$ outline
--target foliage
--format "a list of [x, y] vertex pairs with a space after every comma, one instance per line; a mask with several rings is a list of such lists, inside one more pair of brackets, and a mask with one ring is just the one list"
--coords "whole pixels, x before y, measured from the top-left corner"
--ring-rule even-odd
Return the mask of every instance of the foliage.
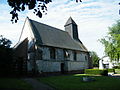
[[119, 66], [115, 66], [112, 68], [116, 69], [120, 69], [120, 65]]
[[109, 27], [109, 31], [107, 36], [101, 39], [100, 38], [100, 42], [104, 45], [105, 49], [105, 53], [107, 57], [108, 55], [112, 61], [113, 60], [118, 61], [120, 57], [120, 20], [119, 20], [115, 23], [117, 24], [115, 24], [111, 27]]
[[3, 90], [32, 90], [32, 86], [25, 82], [25, 81], [15, 78], [0, 78], [0, 89]]
[[107, 69], [85, 69], [85, 74], [91, 74], [100, 75], [107, 76], [108, 74], [108, 73]]
[[120, 74], [120, 69], [115, 69], [115, 73], [117, 74]]
[[108, 76], [108, 70], [106, 69], [104, 70], [102, 70], [100, 74], [100, 75], [104, 76]]
[[110, 72], [114, 72], [115, 74], [115, 69], [107, 69], [109, 73]]
[[92, 74], [99, 75], [100, 74], [100, 70], [98, 69], [85, 69], [85, 74]]
[[100, 58], [98, 56], [96, 52], [92, 51], [91, 50], [90, 54], [92, 58], [92, 63], [94, 67], [98, 67], [99, 66], [99, 62]]
[[[4, 74], [3, 75], [6, 74], [7, 75], [7, 73], [9, 73], [11, 71], [11, 68], [12, 66], [11, 66], [11, 63], [12, 63], [12, 49], [10, 47], [11, 46], [11, 41], [5, 38], [2, 35], [0, 36], [0, 72], [1, 74], [0, 75]], [[2, 73], [1, 72], [2, 72]]]
[[1, 35], [0, 36], [0, 47], [10, 48], [11, 44], [12, 44], [10, 40], [5, 38]]
[[[7, 0], [7, 1], [9, 5], [12, 9], [13, 10], [9, 13], [12, 14], [12, 19], [11, 20], [13, 24], [15, 22], [16, 24], [18, 19], [19, 21], [18, 16], [18, 12], [24, 11], [26, 8], [27, 6], [29, 10], [35, 9], [34, 10], [34, 12], [33, 13], [37, 15], [37, 16], [41, 18], [43, 13], [47, 14], [46, 13], [47, 9], [46, 3], [47, 4], [51, 2], [53, 1], [51, 0]], [[83, 2], [80, 0], [76, 0], [77, 3], [78, 1]]]
[[[119, 90], [119, 86], [120, 80], [117, 78], [102, 76], [96, 76], [81, 74], [76, 74], [74, 75], [61, 76], [47, 77], [41, 77], [37, 80], [41, 80], [39, 81], [47, 84], [48, 84], [53, 87], [54, 87], [58, 90], [113, 90], [114, 87], [114, 90]], [[96, 81], [92, 82], [83, 82], [82, 78], [86, 76], [89, 76], [94, 77]]]

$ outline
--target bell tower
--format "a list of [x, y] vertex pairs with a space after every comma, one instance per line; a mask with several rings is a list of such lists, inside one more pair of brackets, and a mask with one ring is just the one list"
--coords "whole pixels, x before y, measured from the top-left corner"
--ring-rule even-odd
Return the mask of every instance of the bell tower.
[[74, 20], [70, 17], [67, 21], [65, 25], [64, 24], [65, 30], [66, 31], [67, 31], [72, 38], [76, 40], [79, 40], [78, 35], [78, 30], [77, 25]]

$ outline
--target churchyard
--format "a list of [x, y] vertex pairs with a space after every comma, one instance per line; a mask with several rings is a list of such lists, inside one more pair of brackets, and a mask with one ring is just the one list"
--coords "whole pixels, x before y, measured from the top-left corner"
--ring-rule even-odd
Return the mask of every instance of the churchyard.
[[[40, 83], [41, 82], [47, 85], [48, 85], [56, 90], [67, 90], [67, 89], [71, 90], [75, 89], [76, 90], [114, 90], [112, 89], [116, 90], [119, 90], [120, 78], [120, 77], [105, 76], [90, 74], [75, 74], [69, 75], [65, 74], [67, 75], [54, 76], [42, 77], [37, 77], [33, 79], [37, 79]], [[22, 79], [18, 78], [0, 78], [0, 89], [5, 89], [3, 88], [10, 90], [8, 89], [17, 90], [33, 90], [32, 85], [31, 85], [27, 83]], [[83, 79], [84, 77], [93, 78], [93, 80], [87, 81], [83, 81]]]
[[[89, 74], [73, 74], [75, 75], [62, 76], [46, 77], [40, 78], [38, 79], [39, 81], [49, 85], [52, 87], [56, 88], [58, 90], [74, 90], [72, 89], [77, 90], [114, 90], [112, 89], [117, 90], [119, 90], [120, 78], [120, 77], [103, 76], [98, 76]], [[86, 81], [88, 82], [83, 81], [83, 77], [90, 77], [94, 78], [94, 81]]]

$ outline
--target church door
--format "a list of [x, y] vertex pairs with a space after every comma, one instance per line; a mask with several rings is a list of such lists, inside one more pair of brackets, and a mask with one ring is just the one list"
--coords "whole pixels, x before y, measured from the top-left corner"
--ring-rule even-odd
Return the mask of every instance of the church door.
[[64, 70], [65, 64], [64, 63], [61, 63], [61, 73], [64, 73], [66, 71]]

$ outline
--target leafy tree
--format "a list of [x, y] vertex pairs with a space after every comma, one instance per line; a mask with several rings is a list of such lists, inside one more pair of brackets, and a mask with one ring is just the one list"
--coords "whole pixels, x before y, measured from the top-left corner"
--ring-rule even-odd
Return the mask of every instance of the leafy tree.
[[9, 48], [10, 48], [10, 47], [12, 43], [10, 40], [5, 38], [1, 35], [0, 36], [0, 47]]
[[12, 49], [10, 47], [12, 43], [11, 42], [11, 41], [5, 38], [1, 35], [0, 38], [0, 74], [1, 72], [0, 76], [2, 73], [2, 75], [6, 74], [5, 75], [11, 71], [12, 55]]
[[[9, 5], [12, 9], [13, 10], [9, 13], [12, 14], [12, 19], [10, 20], [14, 23], [15, 22], [16, 24], [18, 19], [19, 21], [18, 16], [18, 12], [24, 11], [26, 8], [27, 6], [29, 10], [35, 9], [34, 10], [34, 12], [33, 13], [37, 15], [37, 16], [41, 18], [43, 13], [46, 13], [47, 9], [46, 3], [47, 4], [51, 2], [53, 1], [51, 0], [7, 0], [7, 1]], [[76, 0], [77, 3], [79, 1], [82, 2], [81, 0]]]
[[100, 42], [104, 45], [105, 49], [105, 54], [110, 57], [111, 60], [117, 60], [118, 61], [120, 57], [120, 20], [119, 20], [115, 23], [117, 24], [115, 24], [111, 27], [107, 28], [109, 29], [108, 35], [105, 37], [101, 39], [100, 38]]
[[90, 53], [92, 60], [93, 67], [98, 67], [99, 66], [99, 62], [100, 58], [98, 56], [96, 52], [92, 51]]

